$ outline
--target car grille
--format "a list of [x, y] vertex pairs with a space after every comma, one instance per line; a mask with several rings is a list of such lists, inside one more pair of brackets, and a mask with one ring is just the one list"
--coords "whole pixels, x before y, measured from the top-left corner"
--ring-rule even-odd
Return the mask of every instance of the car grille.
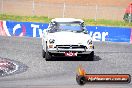
[[63, 48], [68, 49], [81, 48], [86, 48], [86, 46], [82, 45], [56, 45], [55, 49], [56, 48]]
[[81, 52], [86, 50], [86, 46], [82, 45], [56, 45], [55, 49], [56, 47], [58, 51], [74, 51], [78, 52], [81, 51]]

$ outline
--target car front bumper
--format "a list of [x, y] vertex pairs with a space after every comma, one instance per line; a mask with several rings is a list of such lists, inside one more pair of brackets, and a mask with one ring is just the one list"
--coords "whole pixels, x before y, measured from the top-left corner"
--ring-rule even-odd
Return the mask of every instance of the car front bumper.
[[74, 52], [78, 54], [76, 55], [89, 54], [95, 50], [91, 49], [62, 49], [50, 48], [52, 49], [48, 49], [48, 52], [55, 55], [57, 54], [58, 55], [59, 54], [64, 55], [66, 51], [67, 52]]

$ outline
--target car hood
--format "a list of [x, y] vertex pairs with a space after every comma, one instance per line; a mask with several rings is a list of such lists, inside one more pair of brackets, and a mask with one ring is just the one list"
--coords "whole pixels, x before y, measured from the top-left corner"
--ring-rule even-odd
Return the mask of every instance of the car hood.
[[82, 45], [87, 44], [87, 41], [92, 38], [87, 34], [81, 33], [72, 32], [62, 31], [61, 32], [49, 33], [48, 36], [48, 41], [50, 39], [54, 39], [55, 40], [55, 44], [58, 45], [74, 45], [72, 44], [77, 45]]

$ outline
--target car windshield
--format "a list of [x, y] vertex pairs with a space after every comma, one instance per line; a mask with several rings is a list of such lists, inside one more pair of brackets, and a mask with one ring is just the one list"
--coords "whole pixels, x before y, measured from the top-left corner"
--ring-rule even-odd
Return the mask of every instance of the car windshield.
[[52, 23], [52, 25], [50, 31], [51, 32], [57, 32], [64, 31], [77, 32], [83, 32], [84, 31], [83, 24], [80, 22], [55, 22], [57, 23]]

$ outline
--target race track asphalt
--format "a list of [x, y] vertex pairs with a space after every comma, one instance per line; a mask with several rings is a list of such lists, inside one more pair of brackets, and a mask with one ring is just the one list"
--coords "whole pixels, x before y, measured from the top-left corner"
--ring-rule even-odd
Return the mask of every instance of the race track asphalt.
[[2, 77], [0, 77], [0, 88], [74, 88], [72, 87], [81, 88], [109, 88], [132, 88], [132, 83], [126, 84], [122, 84], [94, 83], [90, 83], [83, 86], [79, 86], [76, 82], [75, 78], [76, 76], [77, 66], [82, 65], [83, 66], [87, 73], [92, 74], [117, 74], [115, 73], [122, 74], [128, 74], [132, 75], [132, 45], [127, 43], [121, 43], [101, 42], [94, 42], [95, 46], [95, 52], [94, 61], [82, 61], [80, 60], [84, 58], [56, 58], [52, 61], [45, 61], [45, 60], [41, 55], [42, 51], [41, 40], [40, 38], [35, 38], [15, 37], [2, 37], [1, 35], [0, 40], [0, 57], [7, 58], [13, 60], [18, 61], [24, 64], [28, 67], [26, 71], [21, 73], [18, 73], [13, 75]]

